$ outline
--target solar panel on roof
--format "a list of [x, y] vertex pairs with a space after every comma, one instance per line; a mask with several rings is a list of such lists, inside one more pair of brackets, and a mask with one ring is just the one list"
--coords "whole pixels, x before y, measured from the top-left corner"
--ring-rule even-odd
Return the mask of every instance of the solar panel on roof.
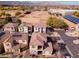
[[64, 18], [74, 23], [79, 23], [79, 18], [69, 15], [65, 15]]

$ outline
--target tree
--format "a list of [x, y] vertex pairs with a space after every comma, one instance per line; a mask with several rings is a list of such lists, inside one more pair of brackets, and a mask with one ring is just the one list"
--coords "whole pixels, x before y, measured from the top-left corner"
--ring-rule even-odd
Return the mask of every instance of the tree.
[[0, 43], [0, 54], [5, 52], [4, 49], [3, 43], [1, 41]]
[[17, 16], [21, 15], [21, 12], [17, 12], [16, 11], [15, 16]]
[[50, 17], [47, 22], [47, 26], [54, 28], [63, 28], [67, 26], [68, 26], [63, 20], [59, 19], [58, 19], [55, 17]]
[[12, 15], [8, 13], [4, 14], [7, 16], [5, 17], [10, 17]]
[[12, 18], [11, 17], [7, 17], [4, 19], [8, 22], [12, 22]]
[[1, 15], [6, 16], [4, 15], [6, 14], [4, 10], [2, 13], [1, 11]]
[[0, 19], [0, 24], [1, 28], [4, 24], [8, 23], [8, 21], [4, 19]]
[[79, 17], [79, 12], [78, 11], [74, 11], [76, 12], [73, 12], [73, 15], [77, 17]]
[[17, 19], [17, 23], [21, 24], [21, 20], [19, 19]]

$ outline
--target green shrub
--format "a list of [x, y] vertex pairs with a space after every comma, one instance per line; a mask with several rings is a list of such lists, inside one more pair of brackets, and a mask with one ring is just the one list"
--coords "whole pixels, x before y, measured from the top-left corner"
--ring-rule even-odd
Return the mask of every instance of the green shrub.
[[17, 16], [21, 15], [21, 12], [17, 12], [16, 11], [15, 16]]
[[47, 26], [49, 26], [53, 28], [63, 28], [68, 25], [63, 21], [64, 20], [58, 19], [55, 17], [50, 17], [47, 22]]

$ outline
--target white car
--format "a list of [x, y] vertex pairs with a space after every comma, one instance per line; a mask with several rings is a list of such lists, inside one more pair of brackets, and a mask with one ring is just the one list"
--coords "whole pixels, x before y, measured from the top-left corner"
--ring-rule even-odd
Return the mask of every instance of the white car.
[[65, 56], [65, 58], [72, 58], [69, 56]]

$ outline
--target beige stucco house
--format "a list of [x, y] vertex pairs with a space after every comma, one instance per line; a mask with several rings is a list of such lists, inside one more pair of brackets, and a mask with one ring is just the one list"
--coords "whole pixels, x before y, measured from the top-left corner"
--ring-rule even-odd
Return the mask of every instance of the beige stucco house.
[[32, 32], [32, 25], [30, 23], [22, 22], [24, 23], [20, 24], [19, 28], [18, 26], [18, 31], [23, 33], [27, 33]]
[[13, 32], [12, 34], [11, 32], [8, 38], [10, 39], [7, 39], [3, 42], [4, 46], [5, 52], [9, 53], [13, 53], [17, 55], [18, 54], [20, 53], [22, 48], [26, 48], [28, 43], [28, 35], [25, 33]]
[[18, 23], [8, 23], [3, 26], [3, 31], [6, 31], [13, 32], [17, 31], [18, 25]]
[[38, 55], [42, 54], [40, 55], [51, 56], [53, 51], [52, 43], [51, 42], [47, 42], [47, 39], [46, 34], [40, 33], [33, 33], [31, 39], [29, 48], [30, 52], [30, 54]]
[[35, 24], [34, 27], [34, 32], [46, 33], [46, 26], [43, 24], [37, 23], [39, 24]]

